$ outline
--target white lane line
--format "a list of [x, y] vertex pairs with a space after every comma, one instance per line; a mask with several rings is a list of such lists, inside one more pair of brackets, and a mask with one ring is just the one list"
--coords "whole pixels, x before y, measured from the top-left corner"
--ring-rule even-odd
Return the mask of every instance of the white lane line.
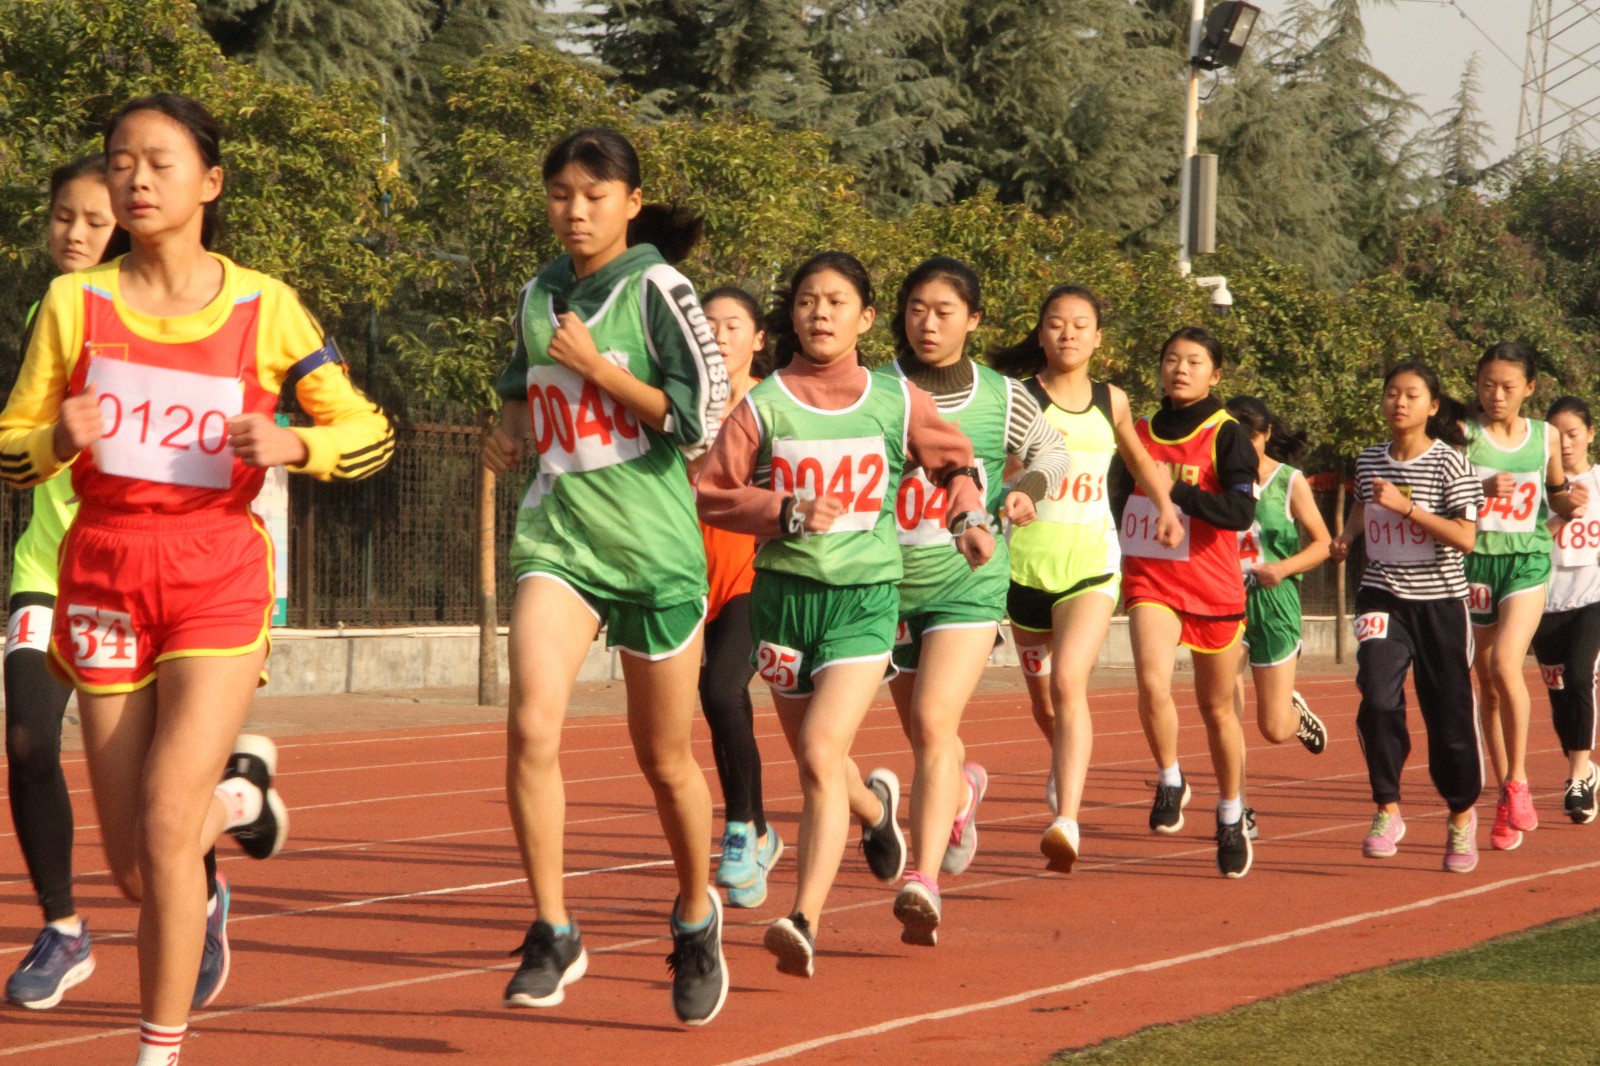
[[1034, 999], [1066, 993], [1127, 976], [1157, 972], [1242, 951], [1279, 944], [1367, 922], [1384, 919], [1474, 897], [1550, 877], [1565, 876], [1600, 868], [1600, 860], [1503, 880], [1409, 903], [1349, 916], [1262, 937], [1144, 963], [1104, 971], [1062, 983], [1029, 990], [1003, 997], [900, 1018], [789, 1045], [726, 1063], [722, 1066], [761, 1066], [848, 1041], [880, 1035], [916, 1025], [947, 1020], [1017, 1005]]

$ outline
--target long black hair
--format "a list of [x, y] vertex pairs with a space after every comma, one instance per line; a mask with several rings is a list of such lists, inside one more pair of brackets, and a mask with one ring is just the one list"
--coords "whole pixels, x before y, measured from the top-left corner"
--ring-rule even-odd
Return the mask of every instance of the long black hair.
[[[765, 332], [767, 327], [759, 302], [747, 291], [735, 285], [722, 285], [707, 292], [700, 298], [701, 308], [708, 308], [713, 301], [721, 299], [731, 300], [747, 313], [756, 331]], [[764, 339], [762, 346], [754, 350], [750, 370], [751, 376], [763, 378], [769, 375], [772, 369], [771, 339]]]
[[1225, 408], [1252, 436], [1267, 432], [1266, 455], [1279, 462], [1293, 465], [1299, 462], [1308, 448], [1309, 436], [1305, 431], [1292, 429], [1268, 408], [1264, 401], [1254, 396], [1236, 396], [1226, 401]]
[[1383, 383], [1385, 391], [1394, 378], [1403, 373], [1413, 374], [1422, 380], [1431, 397], [1438, 401], [1438, 409], [1427, 421], [1425, 429], [1428, 436], [1455, 447], [1465, 447], [1468, 441], [1462, 424], [1470, 415], [1464, 405], [1448, 396], [1443, 390], [1438, 375], [1431, 367], [1419, 360], [1406, 360], [1390, 368], [1384, 376]]
[[[162, 92], [129, 100], [107, 120], [103, 133], [103, 144], [108, 157], [112, 138], [123, 121], [136, 112], [153, 111], [165, 115], [184, 127], [193, 139], [205, 169], [221, 167], [220, 128], [216, 120], [202, 104], [189, 97], [174, 93]], [[201, 244], [209, 250], [221, 234], [223, 193], [220, 190], [216, 198], [202, 205]]]
[[[106, 156], [102, 153], [94, 153], [55, 167], [49, 178], [48, 204], [52, 212], [61, 193], [69, 184], [81, 178], [96, 178], [105, 183], [108, 171]], [[112, 233], [99, 261], [105, 262], [127, 253], [131, 246], [128, 233], [119, 225], [114, 224]]]
[[1219, 339], [1209, 330], [1201, 326], [1184, 326], [1174, 331], [1161, 346], [1160, 355], [1163, 359], [1168, 348], [1174, 343], [1181, 340], [1194, 343], [1206, 349], [1215, 369], [1220, 370], [1225, 366], [1224, 349]]
[[947, 256], [935, 256], [923, 261], [909, 273], [900, 286], [897, 296], [897, 309], [891, 323], [891, 332], [898, 356], [910, 355], [915, 351], [906, 334], [908, 304], [913, 293], [924, 284], [936, 280], [944, 281], [951, 286], [966, 307], [969, 315], [983, 313], [980, 278], [972, 268], [960, 260]]
[[[642, 173], [638, 154], [629, 140], [616, 130], [604, 127], [586, 127], [569, 134], [549, 150], [542, 165], [542, 179], [547, 183], [569, 165], [576, 165], [598, 181], [623, 181], [630, 192], [642, 188]], [[646, 203], [627, 227], [627, 245], [646, 243], [653, 244], [668, 263], [678, 263], [688, 255], [703, 234], [703, 219], [686, 209], [666, 204]]]
[[1089, 304], [1094, 313], [1096, 329], [1099, 329], [1105, 315], [1105, 304], [1101, 297], [1088, 287], [1071, 283], [1055, 285], [1042, 300], [1035, 325], [1022, 341], [1010, 346], [993, 349], [987, 354], [987, 361], [992, 368], [1005, 375], [1018, 378], [1036, 376], [1049, 364], [1040, 340], [1042, 324], [1052, 305], [1058, 300], [1069, 297], [1075, 297]]
[[1477, 362], [1474, 373], [1476, 378], [1492, 362], [1507, 362], [1521, 367], [1527, 381], [1532, 382], [1536, 379], [1538, 370], [1538, 356], [1536, 351], [1530, 344], [1520, 341], [1504, 341], [1489, 345]]
[[863, 264], [854, 255], [836, 250], [817, 253], [801, 264], [792, 275], [787, 285], [776, 291], [773, 308], [766, 316], [765, 327], [773, 345], [775, 367], [780, 369], [788, 365], [801, 348], [793, 323], [794, 295], [807, 278], [824, 271], [832, 271], [844, 277], [856, 291], [864, 309], [875, 307], [875, 291], [870, 275]]
[[1566, 413], [1575, 415], [1580, 418], [1586, 427], [1592, 429], [1593, 425], [1590, 409], [1586, 403], [1581, 398], [1570, 395], [1558, 396], [1549, 406], [1545, 416], [1546, 421], [1553, 419], [1556, 415]]

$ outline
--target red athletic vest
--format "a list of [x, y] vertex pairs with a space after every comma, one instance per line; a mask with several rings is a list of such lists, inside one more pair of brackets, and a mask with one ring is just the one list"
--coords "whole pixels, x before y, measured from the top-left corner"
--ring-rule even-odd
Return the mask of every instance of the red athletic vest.
[[[1217, 617], [1244, 614], [1245, 590], [1239, 566], [1237, 533], [1179, 513], [1187, 528], [1186, 540], [1176, 549], [1163, 549], [1155, 539], [1156, 507], [1137, 487], [1128, 502], [1119, 531], [1124, 567], [1123, 593], [1125, 600], [1150, 599], [1194, 615]], [[1134, 429], [1155, 463], [1166, 466], [1175, 482], [1184, 481], [1210, 493], [1222, 490], [1215, 463], [1215, 440], [1221, 426], [1235, 419], [1220, 409], [1185, 439], [1168, 441], [1154, 435], [1148, 417], [1139, 419]]]
[[72, 473], [74, 490], [85, 506], [120, 512], [180, 514], [215, 508], [247, 508], [260, 489], [266, 471], [240, 463], [227, 444], [227, 420], [236, 414], [251, 412], [272, 416], [279, 398], [261, 387], [257, 366], [257, 331], [260, 309], [260, 291], [237, 298], [223, 324], [207, 337], [183, 343], [161, 343], [138, 336], [123, 322], [108, 291], [85, 284], [83, 290], [84, 347], [70, 380], [69, 395], [81, 395], [92, 380], [99, 397], [107, 435], [77, 458]]

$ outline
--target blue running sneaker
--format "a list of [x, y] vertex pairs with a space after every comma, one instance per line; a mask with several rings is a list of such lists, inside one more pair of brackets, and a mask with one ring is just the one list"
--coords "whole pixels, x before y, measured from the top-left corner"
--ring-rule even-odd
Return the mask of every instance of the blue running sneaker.
[[766, 844], [757, 848], [757, 877], [750, 885], [728, 888], [728, 901], [731, 906], [748, 909], [759, 907], [764, 903], [767, 896], [767, 875], [784, 852], [784, 844], [775, 826], [769, 825]]
[[75, 938], [48, 924], [41, 930], [32, 947], [6, 983], [6, 997], [9, 1002], [33, 1010], [50, 1009], [58, 1004], [67, 990], [85, 981], [94, 971], [95, 965], [87, 923], [83, 922], [81, 932]]
[[727, 888], [743, 888], [753, 885], [759, 876], [756, 843], [757, 839], [754, 824], [749, 822], [729, 821], [726, 826], [721, 843], [721, 856], [715, 879], [716, 885]]
[[225, 877], [219, 873], [216, 878], [217, 891], [215, 908], [207, 918], [203, 954], [195, 991], [192, 1000], [192, 1009], [198, 1010], [210, 1006], [221, 992], [228, 978], [230, 965], [230, 952], [226, 929], [230, 898], [230, 891]]

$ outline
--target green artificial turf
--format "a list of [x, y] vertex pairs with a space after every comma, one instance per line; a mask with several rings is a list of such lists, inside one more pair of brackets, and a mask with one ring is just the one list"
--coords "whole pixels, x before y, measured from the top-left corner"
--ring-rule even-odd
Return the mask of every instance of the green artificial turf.
[[1276, 1000], [1260, 1002], [1187, 1024], [1164, 1025], [1051, 1060], [1054, 1066], [1126, 1066], [1137, 1063], [1311, 1066], [1434, 1066], [1600, 1064], [1600, 916], [1592, 915], [1430, 959], [1348, 977]]

